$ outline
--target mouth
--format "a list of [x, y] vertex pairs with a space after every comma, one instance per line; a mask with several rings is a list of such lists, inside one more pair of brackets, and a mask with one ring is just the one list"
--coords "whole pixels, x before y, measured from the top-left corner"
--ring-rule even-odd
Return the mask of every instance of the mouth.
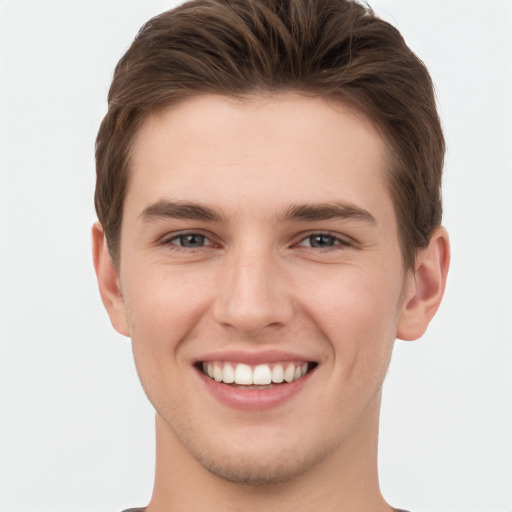
[[317, 363], [310, 361], [288, 361], [267, 363], [252, 365], [227, 361], [201, 361], [196, 364], [196, 368], [203, 374], [211, 380], [220, 383], [228, 385], [235, 388], [249, 390], [263, 390], [283, 386], [299, 381], [316, 368]]

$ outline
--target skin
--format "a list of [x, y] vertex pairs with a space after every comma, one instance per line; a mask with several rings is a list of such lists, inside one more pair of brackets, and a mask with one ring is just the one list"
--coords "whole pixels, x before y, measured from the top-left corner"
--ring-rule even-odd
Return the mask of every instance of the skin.
[[[157, 461], [154, 493], [147, 511], [257, 511], [279, 503], [279, 511], [392, 511], [380, 494], [377, 472], [377, 439], [381, 390], [395, 338], [415, 339], [423, 334], [443, 295], [449, 260], [448, 238], [443, 228], [436, 229], [428, 248], [418, 253], [415, 269], [404, 269], [392, 199], [386, 187], [387, 147], [376, 128], [363, 116], [341, 103], [289, 93], [236, 100], [218, 96], [196, 97], [147, 119], [138, 132], [131, 154], [131, 175], [124, 208], [119, 264], [111, 263], [100, 224], [93, 228], [94, 259], [102, 298], [116, 330], [132, 338], [134, 357], [141, 382], [156, 411]], [[252, 355], [278, 350], [317, 364], [299, 391], [274, 407], [246, 410], [224, 404], [209, 392], [196, 363], [226, 350]], [[183, 202], [209, 209], [211, 219], [197, 213], [184, 214]], [[336, 204], [336, 216], [324, 214]], [[298, 205], [309, 214], [297, 215]], [[192, 247], [182, 247], [187, 240], [195, 242]]]

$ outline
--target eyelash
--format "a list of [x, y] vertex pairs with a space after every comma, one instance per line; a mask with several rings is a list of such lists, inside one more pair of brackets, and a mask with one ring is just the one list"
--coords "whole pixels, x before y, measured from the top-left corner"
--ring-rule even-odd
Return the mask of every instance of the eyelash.
[[[304, 247], [308, 249], [319, 249], [325, 252], [331, 250], [340, 249], [353, 246], [355, 244], [350, 240], [328, 232], [312, 232], [304, 236], [303, 234], [298, 244], [293, 245], [297, 247]], [[184, 252], [190, 252], [195, 250], [199, 250], [205, 247], [211, 247], [216, 245], [206, 235], [195, 231], [193, 232], [187, 232], [176, 234], [169, 238], [167, 238], [162, 241], [162, 245], [171, 246], [173, 250]], [[175, 243], [177, 240], [182, 242], [188, 237], [200, 238], [201, 245], [194, 247], [187, 246], [182, 243]], [[330, 244], [326, 244], [323, 246], [314, 247], [313, 245], [303, 245], [307, 240], [311, 244], [314, 238], [321, 238], [328, 239]], [[210, 243], [205, 244], [206, 241]]]
[[[215, 244], [211, 242], [207, 235], [195, 231], [193, 232], [187, 232], [176, 234], [169, 238], [167, 238], [162, 241], [162, 245], [171, 246], [173, 250], [179, 251], [188, 252], [206, 247], [214, 246]], [[203, 244], [197, 247], [192, 247], [172, 242], [178, 241], [182, 241], [188, 237], [194, 237], [202, 239]], [[207, 241], [210, 243], [204, 244], [205, 241]]]
[[[313, 232], [302, 238], [300, 242], [296, 245], [300, 247], [306, 247], [312, 249], [321, 249], [325, 251], [330, 250], [335, 250], [341, 248], [350, 247], [354, 245], [349, 239], [327, 232]], [[332, 245], [325, 245], [322, 247], [315, 247], [311, 245], [305, 246], [302, 244], [309, 240], [310, 244], [314, 238], [320, 238], [329, 239]]]

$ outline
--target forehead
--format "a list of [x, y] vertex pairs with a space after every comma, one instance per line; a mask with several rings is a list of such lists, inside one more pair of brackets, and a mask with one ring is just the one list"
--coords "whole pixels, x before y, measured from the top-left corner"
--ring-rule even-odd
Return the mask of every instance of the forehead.
[[168, 198], [220, 203], [215, 206], [235, 207], [243, 210], [251, 204], [265, 204], [268, 210], [294, 203], [335, 201], [339, 199], [368, 208], [384, 199], [390, 203], [386, 185], [388, 153], [385, 142], [376, 127], [362, 114], [338, 101], [289, 93], [264, 96], [253, 96], [237, 99], [220, 96], [201, 96], [180, 103], [147, 118], [135, 137], [130, 160], [131, 174], [126, 201], [154, 201]]

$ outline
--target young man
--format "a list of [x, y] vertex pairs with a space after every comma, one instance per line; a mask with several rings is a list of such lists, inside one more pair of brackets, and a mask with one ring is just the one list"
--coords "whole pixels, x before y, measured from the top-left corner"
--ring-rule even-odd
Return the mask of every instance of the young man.
[[143, 386], [156, 411], [157, 454], [154, 493], [146, 511], [342, 511], [381, 512], [393, 510], [380, 494], [377, 471], [377, 443], [381, 390], [395, 338], [410, 340], [421, 337], [439, 306], [444, 290], [449, 261], [448, 237], [441, 223], [440, 189], [444, 144], [429, 75], [395, 29], [375, 16], [368, 8], [349, 0], [193, 0], [148, 22], [117, 66], [109, 96], [109, 109], [98, 134], [96, 206], [100, 222], [93, 227], [94, 260], [101, 296], [115, 329], [132, 339], [135, 362]]

